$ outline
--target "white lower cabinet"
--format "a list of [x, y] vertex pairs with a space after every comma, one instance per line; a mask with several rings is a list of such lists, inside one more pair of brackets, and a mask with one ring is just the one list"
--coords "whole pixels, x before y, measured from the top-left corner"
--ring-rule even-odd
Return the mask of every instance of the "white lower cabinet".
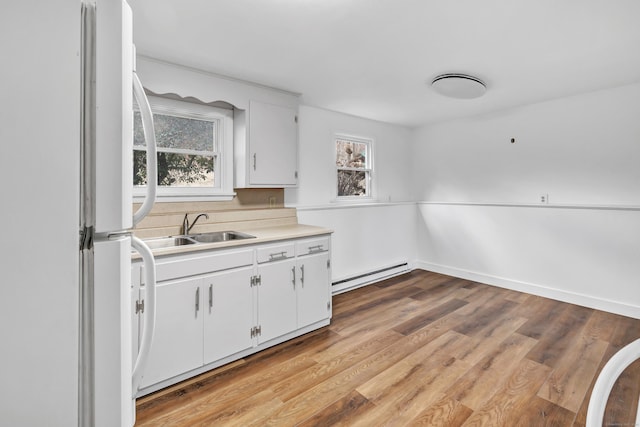
[[142, 383], [143, 388], [200, 367], [253, 346], [253, 339], [249, 333], [254, 322], [253, 315], [253, 293], [250, 286], [253, 266], [209, 275], [203, 278], [177, 280], [158, 283], [156, 293], [156, 322], [154, 338]]
[[159, 382], [199, 367], [203, 365], [203, 314], [201, 285], [203, 279], [187, 279], [157, 283], [156, 288], [156, 322], [153, 340], [142, 382], [142, 388]]
[[[248, 246], [241, 249], [218, 250], [162, 257], [157, 260], [156, 311], [156, 323], [154, 336], [139, 395], [143, 395], [214, 367], [328, 324], [331, 314], [329, 236], [322, 239], [300, 239], [277, 244]], [[140, 283], [139, 290], [132, 286], [132, 309], [141, 308], [145, 293], [144, 283]], [[134, 264], [136, 277], [144, 277], [142, 269]]]
[[330, 317], [331, 313], [329, 238], [325, 237], [320, 239], [307, 239], [296, 242], [267, 246], [259, 249], [257, 255], [259, 281], [258, 292], [258, 314], [259, 342], [264, 342], [285, 334], [294, 329], [299, 329]]
[[210, 363], [254, 346], [251, 334], [251, 329], [255, 325], [254, 312], [254, 299], [251, 281], [253, 266], [228, 272], [223, 272], [210, 275], [203, 279], [206, 300], [204, 320], [204, 364]]
[[306, 326], [328, 317], [331, 311], [331, 297], [329, 289], [330, 276], [329, 252], [316, 253], [318, 254], [309, 255], [298, 258], [297, 262], [297, 266], [299, 274], [299, 284], [297, 287], [297, 310], [298, 328]]
[[259, 265], [258, 270], [259, 277], [257, 313], [259, 331], [257, 335], [259, 344], [283, 335], [296, 329], [297, 323], [296, 293], [294, 279], [295, 259], [277, 261]]

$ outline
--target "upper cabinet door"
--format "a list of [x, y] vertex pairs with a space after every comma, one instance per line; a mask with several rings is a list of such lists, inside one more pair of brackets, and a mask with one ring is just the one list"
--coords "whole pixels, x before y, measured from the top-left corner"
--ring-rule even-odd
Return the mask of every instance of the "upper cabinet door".
[[249, 111], [249, 121], [248, 168], [250, 186], [273, 186], [280, 187], [297, 185], [297, 111], [291, 108], [251, 101]]

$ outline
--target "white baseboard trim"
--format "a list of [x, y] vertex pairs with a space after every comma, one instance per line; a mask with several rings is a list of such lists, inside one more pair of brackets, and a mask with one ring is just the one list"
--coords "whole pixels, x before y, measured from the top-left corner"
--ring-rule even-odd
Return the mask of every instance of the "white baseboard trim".
[[579, 293], [569, 292], [559, 289], [485, 274], [461, 269], [454, 267], [431, 263], [423, 261], [415, 261], [413, 267], [425, 270], [448, 275], [486, 284], [544, 297], [556, 300], [609, 312], [638, 319], [640, 319], [640, 307], [606, 299], [599, 298]]
[[342, 293], [356, 289], [373, 283], [411, 271], [413, 267], [409, 261], [400, 266], [394, 267], [388, 267], [369, 272], [365, 272], [361, 274], [353, 276], [353, 279], [343, 279], [335, 282], [332, 286], [332, 295], [336, 295]]

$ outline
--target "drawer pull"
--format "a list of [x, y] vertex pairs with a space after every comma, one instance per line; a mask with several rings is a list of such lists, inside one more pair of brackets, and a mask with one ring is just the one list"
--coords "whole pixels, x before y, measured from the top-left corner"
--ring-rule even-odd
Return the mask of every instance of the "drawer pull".
[[292, 267], [292, 274], [293, 280], [292, 278], [293, 287], [295, 290], [296, 282], [296, 274], [295, 267], [296, 266]]
[[317, 245], [311, 246], [308, 247], [308, 252], [311, 253], [323, 252], [324, 250], [322, 243]]
[[275, 253], [271, 253], [269, 256], [269, 260], [271, 261], [282, 260], [280, 259], [285, 259], [288, 257], [286, 256], [287, 252], [286, 251], [282, 251], [282, 252]]
[[200, 289], [199, 286], [196, 290], [195, 299], [195, 306], [196, 316], [200, 308], [200, 301], [199, 303], [200, 298], [199, 293], [200, 295]]
[[213, 293], [212, 284], [210, 284], [209, 289], [209, 309], [211, 310], [213, 306]]
[[300, 267], [301, 271], [301, 277], [300, 282], [301, 280], [301, 286], [304, 287], [304, 265], [303, 265]]

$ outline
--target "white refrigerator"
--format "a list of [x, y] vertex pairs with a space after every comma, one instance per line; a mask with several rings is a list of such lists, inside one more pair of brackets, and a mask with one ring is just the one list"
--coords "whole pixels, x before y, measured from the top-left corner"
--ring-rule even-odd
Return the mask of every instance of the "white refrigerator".
[[[100, 0], [82, 2], [81, 100], [80, 213], [80, 344], [79, 411], [81, 425], [104, 426], [132, 426], [135, 419], [135, 396], [143, 374], [145, 359], [151, 344], [155, 313], [154, 295], [155, 265], [151, 252], [144, 243], [132, 235], [131, 230], [150, 210], [155, 200], [156, 175], [155, 158], [155, 143], [152, 114], [142, 86], [135, 73], [135, 50], [133, 45], [131, 9], [124, 0]], [[147, 147], [148, 186], [146, 198], [138, 212], [132, 213], [133, 100], [134, 94], [141, 113]], [[140, 253], [144, 261], [147, 287], [142, 337], [138, 358], [132, 362], [131, 267], [132, 247]]]
[[[97, 0], [94, 14], [83, 0], [57, 0], [53, 2], [6, 2], [0, 14], [0, 51], [3, 57], [0, 72], [0, 172], [0, 221], [3, 225], [0, 244], [0, 426], [39, 426], [132, 425], [134, 421], [134, 395], [129, 293], [131, 248], [128, 233], [132, 226], [131, 157], [130, 148], [133, 52], [130, 10], [122, 0]], [[92, 34], [94, 53], [86, 51], [87, 34]], [[92, 138], [96, 145], [84, 145]]]
[[[121, 0], [57, 0], [53, 2], [8, 2], [0, 14], [0, 50], [2, 57], [0, 88], [4, 100], [0, 104], [0, 219], [3, 225], [0, 241], [0, 421], [1, 426], [131, 426], [134, 422], [136, 385], [143, 371], [133, 372], [131, 315], [130, 310], [132, 199], [132, 91], [134, 59], [130, 8]], [[144, 315], [153, 318], [153, 305], [147, 297]], [[151, 335], [145, 332], [140, 352], [149, 348]], [[149, 253], [145, 253], [145, 261], [154, 262]], [[145, 211], [152, 205], [153, 196], [145, 206]], [[146, 267], [152, 277], [155, 269]]]

